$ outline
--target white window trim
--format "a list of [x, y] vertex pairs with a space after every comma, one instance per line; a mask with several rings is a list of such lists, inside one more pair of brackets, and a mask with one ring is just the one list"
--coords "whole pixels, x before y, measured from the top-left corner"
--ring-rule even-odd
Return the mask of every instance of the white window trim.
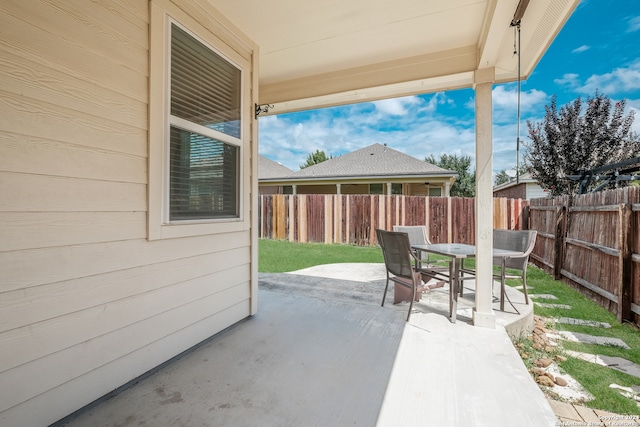
[[[250, 181], [245, 175], [250, 164], [251, 138], [250, 123], [252, 118], [249, 113], [251, 78], [251, 63], [179, 9], [165, 3], [163, 8], [155, 2], [150, 2], [151, 13], [150, 34], [149, 122], [149, 173], [148, 196], [148, 240], [184, 237], [249, 230], [251, 225], [249, 210]], [[222, 218], [201, 220], [169, 221], [169, 191], [169, 132], [170, 122], [174, 125], [239, 147], [238, 218]], [[236, 138], [215, 130], [195, 125], [189, 122], [170, 115], [170, 59], [171, 23], [179, 26], [233, 65], [241, 70], [241, 121], [240, 138]]]

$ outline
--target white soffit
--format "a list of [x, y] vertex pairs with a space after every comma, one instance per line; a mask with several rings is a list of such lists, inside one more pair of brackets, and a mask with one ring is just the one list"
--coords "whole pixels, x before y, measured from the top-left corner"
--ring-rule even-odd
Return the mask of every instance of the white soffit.
[[[479, 68], [496, 67], [496, 82], [514, 81], [517, 76], [517, 61], [513, 53], [514, 30], [509, 26], [519, 0], [328, 0], [312, 2], [307, 0], [210, 0], [215, 7], [260, 47], [259, 65], [260, 103], [275, 104], [272, 114], [290, 111], [473, 86], [473, 71]], [[522, 73], [525, 78], [530, 73], [580, 0], [531, 0], [522, 20]]]

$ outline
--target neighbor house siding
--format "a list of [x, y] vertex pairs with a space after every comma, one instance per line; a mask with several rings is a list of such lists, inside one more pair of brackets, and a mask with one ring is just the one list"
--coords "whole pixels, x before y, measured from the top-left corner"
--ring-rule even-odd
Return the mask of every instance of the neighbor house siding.
[[[232, 232], [166, 239], [149, 239], [148, 216], [156, 214], [148, 209], [149, 145], [163, 142], [149, 141], [149, 46], [150, 4], [147, 0], [27, 2], [19, 0], [0, 1], [0, 152], [0, 425], [49, 425], [252, 313], [254, 273], [250, 213], [251, 189], [258, 184], [252, 173], [252, 158], [257, 152], [253, 136], [243, 151], [243, 225]], [[251, 62], [253, 55], [244, 36], [231, 34], [227, 25], [217, 35], [216, 12], [204, 1], [154, 2], [177, 11], [210, 31]], [[244, 88], [252, 99], [258, 96], [249, 86]], [[243, 120], [254, 119], [247, 113]]]
[[541, 188], [537, 183], [529, 183], [527, 184], [526, 195], [526, 199], [529, 200], [537, 198], [542, 198], [549, 197], [549, 193]]

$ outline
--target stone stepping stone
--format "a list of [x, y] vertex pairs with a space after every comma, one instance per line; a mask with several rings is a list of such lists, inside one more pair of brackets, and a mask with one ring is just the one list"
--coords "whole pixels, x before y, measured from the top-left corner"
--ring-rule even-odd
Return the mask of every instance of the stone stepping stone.
[[598, 356], [606, 363], [608, 367], [633, 376], [640, 378], [640, 366], [626, 359], [619, 357], [608, 356], [602, 355]]
[[607, 366], [607, 363], [602, 360], [599, 355], [581, 352], [570, 350], [565, 350], [564, 353], [568, 356], [602, 366]]
[[546, 332], [546, 337], [552, 340], [560, 340], [564, 339], [562, 336], [549, 332], [547, 334]]
[[534, 302], [534, 304], [540, 307], [546, 308], [559, 309], [563, 309], [570, 310], [572, 307], [568, 305], [562, 304], [556, 304], [546, 303]]
[[604, 328], [611, 328], [610, 324], [606, 322], [602, 322], [580, 319], [563, 317], [556, 320], [559, 323], [566, 324], [579, 325], [595, 327]]
[[563, 339], [574, 342], [578, 342], [586, 344], [593, 344], [611, 346], [620, 347], [626, 349], [631, 349], [625, 342], [618, 338], [607, 337], [597, 336], [592, 335], [566, 331], [557, 331], [557, 334]]
[[623, 358], [601, 355], [597, 355], [567, 350], [565, 353], [569, 356], [592, 363], [608, 367], [621, 372], [640, 378], [640, 365]]
[[542, 299], [555, 300], [559, 299], [554, 295], [550, 294], [532, 294], [528, 297], [535, 299]]

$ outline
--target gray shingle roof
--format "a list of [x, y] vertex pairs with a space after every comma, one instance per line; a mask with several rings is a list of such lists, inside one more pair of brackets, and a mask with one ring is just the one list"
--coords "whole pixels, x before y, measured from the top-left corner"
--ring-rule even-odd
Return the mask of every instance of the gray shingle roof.
[[457, 175], [457, 172], [444, 169], [380, 144], [375, 144], [341, 156], [333, 158], [293, 173], [289, 178], [325, 178], [348, 177], [375, 176], [433, 175]]
[[258, 175], [259, 179], [269, 179], [282, 178], [290, 176], [293, 172], [292, 170], [284, 166], [261, 155], [258, 155]]
[[527, 172], [521, 175], [520, 175], [518, 180], [514, 177], [515, 178], [510, 178], [510, 180], [494, 187], [494, 191], [500, 190], [511, 187], [517, 185], [517, 181], [519, 181], [521, 183], [536, 183], [537, 181], [533, 178], [531, 174]]

